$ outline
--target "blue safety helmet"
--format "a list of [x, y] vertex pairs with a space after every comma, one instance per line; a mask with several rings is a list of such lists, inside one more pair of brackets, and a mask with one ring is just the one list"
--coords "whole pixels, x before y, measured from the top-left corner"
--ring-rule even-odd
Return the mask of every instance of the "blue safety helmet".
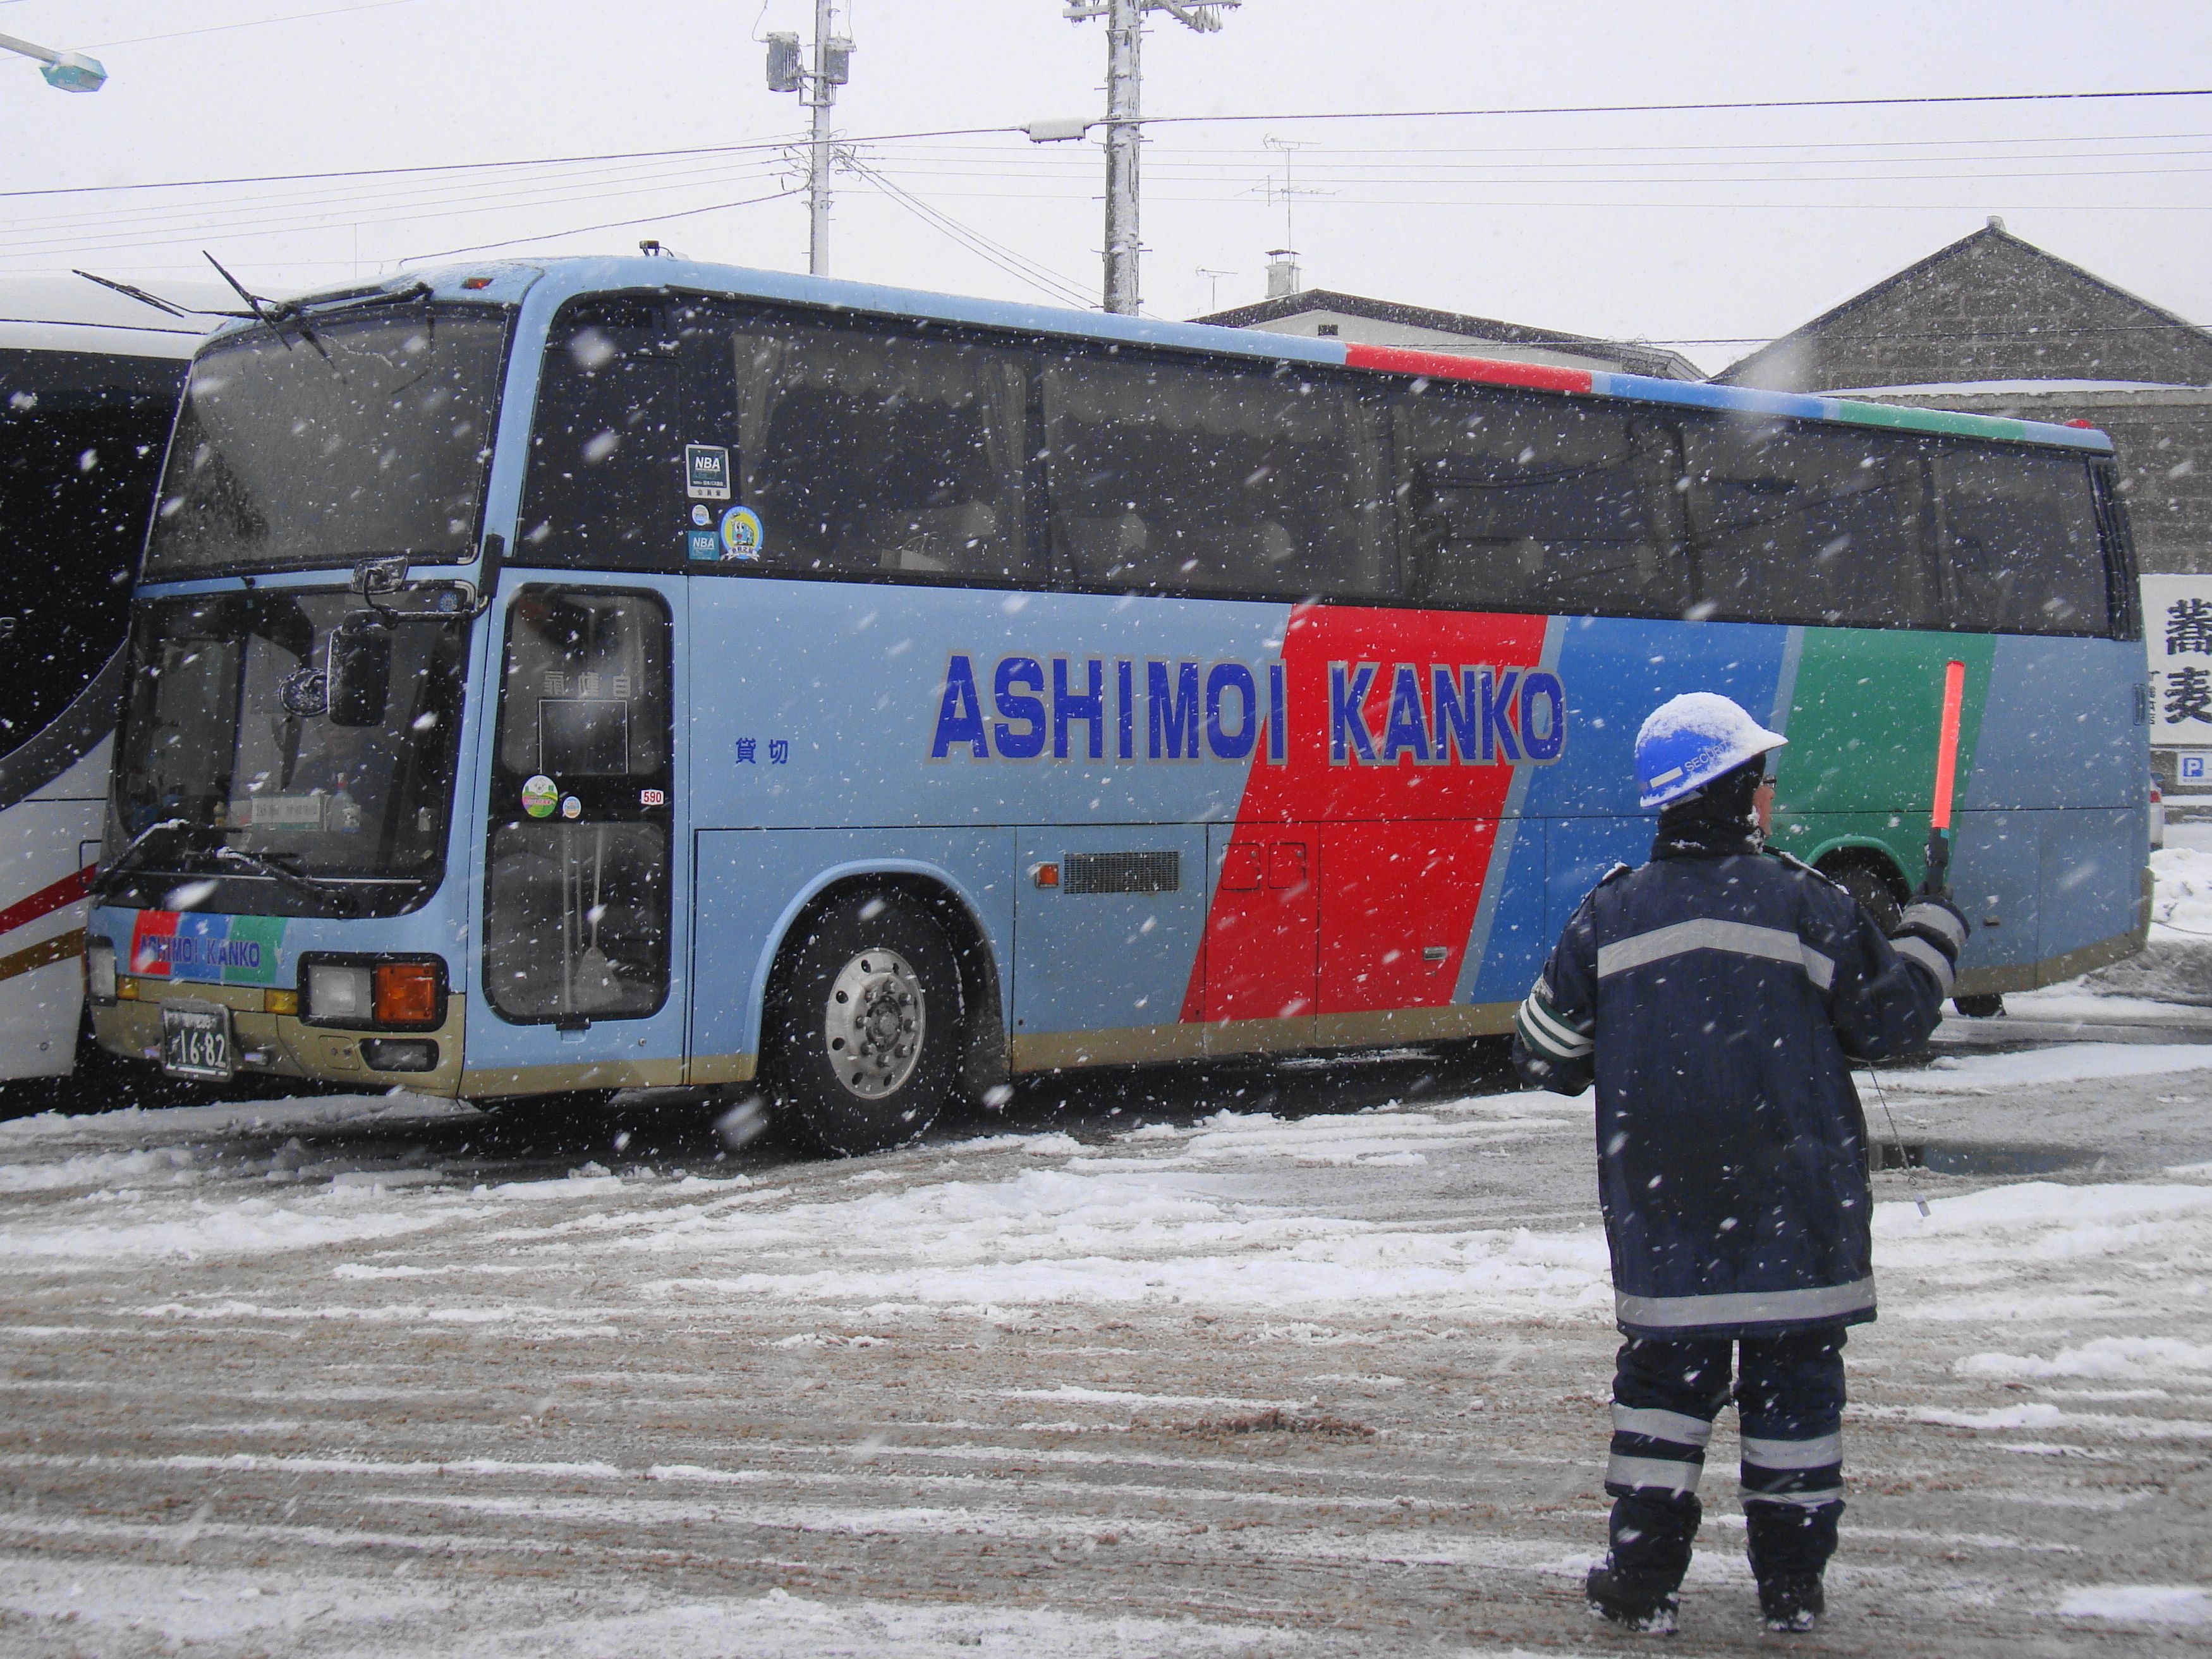
[[1785, 738], [1762, 726], [1732, 700], [1711, 692], [1693, 692], [1677, 696], [1656, 709], [1644, 721], [1636, 740], [1634, 763], [1642, 809], [1659, 808], [1691, 794], [1741, 765], [1786, 743]]

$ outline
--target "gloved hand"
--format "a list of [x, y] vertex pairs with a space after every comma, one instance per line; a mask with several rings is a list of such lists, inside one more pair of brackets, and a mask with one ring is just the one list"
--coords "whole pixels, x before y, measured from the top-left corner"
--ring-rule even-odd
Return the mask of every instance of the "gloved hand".
[[1968, 935], [1968, 921], [1947, 893], [1921, 894], [1905, 907], [1889, 938], [1898, 954], [1927, 970], [1936, 980], [1942, 995], [1949, 996], [1954, 981], [1957, 960]]

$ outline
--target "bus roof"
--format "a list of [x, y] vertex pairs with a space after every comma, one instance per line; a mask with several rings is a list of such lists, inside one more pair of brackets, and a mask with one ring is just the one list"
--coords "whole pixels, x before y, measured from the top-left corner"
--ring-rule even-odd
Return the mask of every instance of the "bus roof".
[[526, 291], [536, 303], [552, 307], [578, 294], [660, 288], [1071, 337], [1370, 370], [1403, 376], [1450, 380], [1697, 408], [2111, 453], [2110, 437], [2087, 425], [2064, 425], [1865, 401], [1352, 343], [1344, 341], [988, 300], [661, 257], [615, 256], [492, 263], [409, 273], [384, 285], [387, 289], [422, 283], [439, 298], [520, 301]]

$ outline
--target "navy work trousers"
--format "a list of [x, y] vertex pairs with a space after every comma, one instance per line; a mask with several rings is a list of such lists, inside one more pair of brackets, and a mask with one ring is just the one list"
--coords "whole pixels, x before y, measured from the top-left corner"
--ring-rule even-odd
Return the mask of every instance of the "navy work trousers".
[[1842, 1327], [1762, 1338], [1665, 1340], [1631, 1339], [1620, 1348], [1613, 1392], [1612, 1443], [1605, 1488], [1614, 1498], [1610, 1539], [1615, 1570], [1671, 1591], [1686, 1572], [1701, 1510], [1697, 1492], [1715, 1416], [1733, 1397], [1739, 1410], [1742, 1493], [1751, 1563], [1758, 1577], [1820, 1572], [1834, 1549], [1842, 1501], [1840, 1416], [1844, 1397]]

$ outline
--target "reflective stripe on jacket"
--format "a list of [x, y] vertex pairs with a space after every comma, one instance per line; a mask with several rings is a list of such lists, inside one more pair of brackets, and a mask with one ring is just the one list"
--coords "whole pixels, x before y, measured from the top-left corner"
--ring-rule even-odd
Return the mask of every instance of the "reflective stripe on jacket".
[[1917, 935], [1893, 945], [1849, 894], [1806, 866], [1776, 856], [1674, 851], [1638, 869], [1616, 868], [1578, 906], [1516, 1020], [1515, 1061], [1529, 1081], [1569, 1094], [1596, 1083], [1596, 1150], [1620, 1328], [1632, 1335], [1668, 1338], [1759, 1334], [1869, 1320], [1875, 1316], [1864, 1121], [1848, 1066], [1914, 1048], [1934, 1030], [1951, 976], [1948, 953]]

